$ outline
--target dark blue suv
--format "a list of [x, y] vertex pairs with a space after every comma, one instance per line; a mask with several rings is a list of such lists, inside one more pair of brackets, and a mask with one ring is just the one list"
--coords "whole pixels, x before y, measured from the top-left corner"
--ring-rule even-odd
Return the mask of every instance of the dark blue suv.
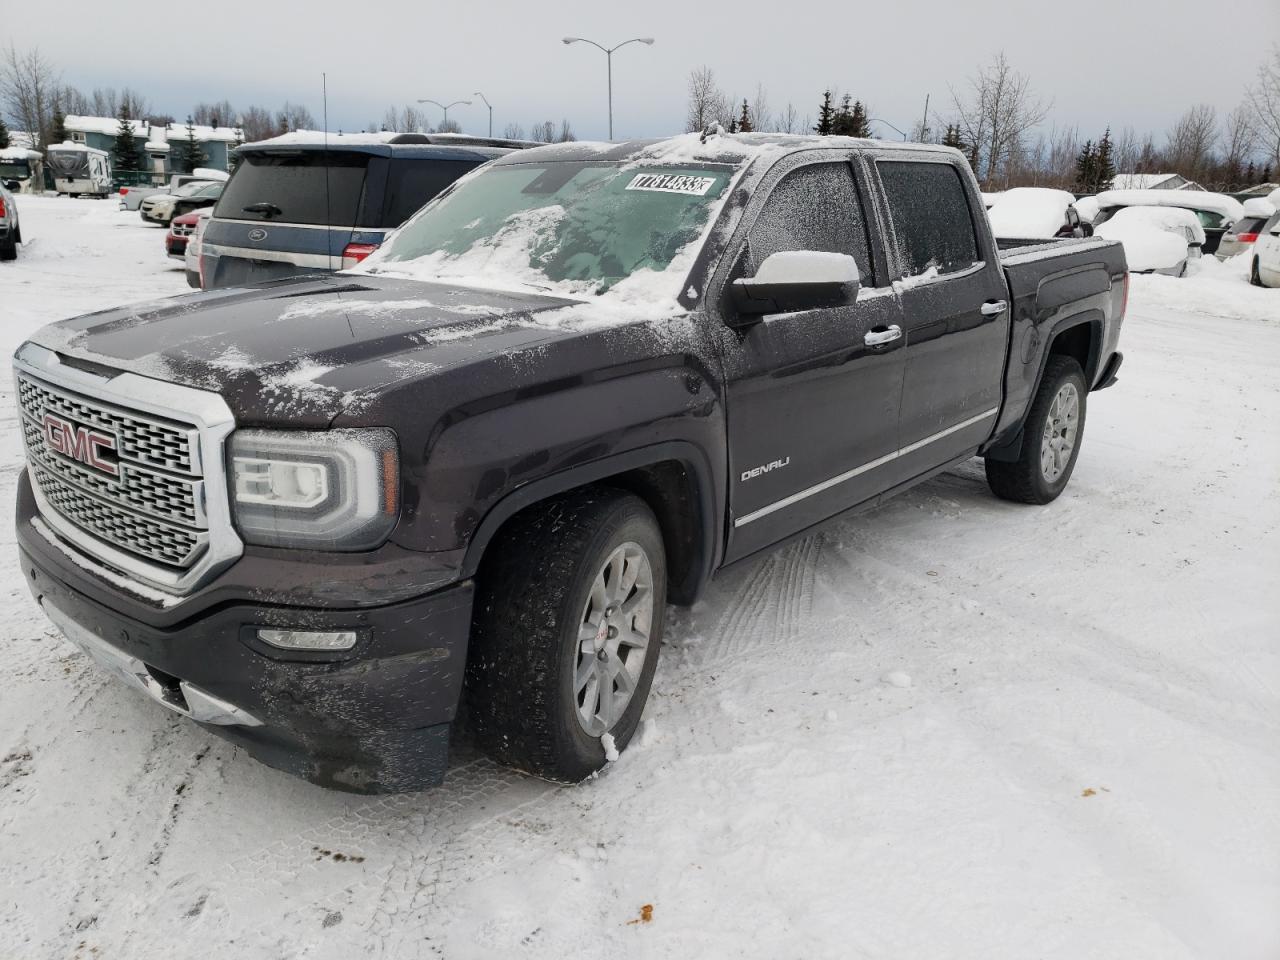
[[313, 134], [290, 134], [237, 148], [238, 166], [225, 188], [204, 231], [201, 252], [204, 288], [212, 289], [313, 272], [329, 272], [354, 265], [378, 248], [385, 236], [446, 187], [473, 168], [527, 144], [517, 141], [455, 135], [393, 134], [330, 135], [327, 142]]

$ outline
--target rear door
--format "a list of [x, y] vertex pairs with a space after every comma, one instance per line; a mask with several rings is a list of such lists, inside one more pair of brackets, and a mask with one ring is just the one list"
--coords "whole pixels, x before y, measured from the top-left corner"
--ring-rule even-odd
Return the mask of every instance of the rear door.
[[[779, 251], [826, 251], [852, 255], [858, 263], [862, 286], [857, 303], [848, 306], [765, 316], [747, 326], [725, 329], [723, 337], [729, 443], [731, 531], [725, 559], [737, 559], [874, 496], [885, 487], [885, 459], [896, 451], [898, 411], [903, 372], [902, 340], [891, 337], [881, 344], [867, 344], [868, 333], [898, 329], [900, 317], [864, 207], [867, 186], [862, 169], [846, 153], [824, 151], [789, 159], [767, 175], [748, 205], [741, 228], [729, 249], [727, 280], [754, 274], [766, 257]], [[730, 316], [727, 292], [721, 295], [721, 320]]]
[[366, 201], [371, 163], [376, 160], [385, 177], [385, 162], [371, 150], [296, 149], [255, 151], [244, 154], [215, 207], [214, 218], [206, 229], [203, 251], [206, 281], [210, 289], [306, 273], [340, 269], [343, 251], [358, 232], [363, 242], [380, 242], [382, 230], [370, 241], [360, 228], [373, 218], [376, 227], [377, 212], [368, 211]]
[[881, 156], [873, 162], [881, 187], [890, 234], [890, 259], [901, 301], [905, 339], [905, 368], [899, 426], [901, 448], [894, 468], [899, 482], [907, 481], [972, 449], [990, 436], [1000, 407], [1010, 319], [1007, 288], [990, 231], [977, 229], [978, 217], [983, 216], [980, 198], [968, 177], [950, 157], [914, 159], [898, 154]]

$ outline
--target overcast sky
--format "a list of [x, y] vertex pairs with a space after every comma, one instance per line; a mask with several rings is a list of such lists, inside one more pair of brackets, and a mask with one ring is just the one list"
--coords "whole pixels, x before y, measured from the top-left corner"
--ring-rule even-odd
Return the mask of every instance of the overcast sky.
[[846, 90], [870, 104], [872, 114], [906, 130], [922, 115], [926, 93], [942, 118], [951, 110], [950, 84], [959, 90], [976, 67], [1002, 48], [1053, 109], [1048, 122], [1080, 128], [1083, 137], [1128, 125], [1162, 134], [1188, 104], [1209, 103], [1224, 113], [1236, 106], [1271, 44], [1280, 42], [1280, 0], [1084, 0], [1018, 3], [1009, 0], [731, 3], [720, 0], [632, 3], [457, 2], [446, 4], [385, 0], [362, 3], [221, 0], [212, 6], [157, 6], [154, 0], [113, 0], [105, 17], [95, 5], [92, 30], [77, 12], [84, 0], [40, 5], [13, 0], [3, 23], [19, 49], [36, 45], [61, 69], [65, 80], [83, 89], [130, 86], [140, 89], [158, 110], [183, 119], [194, 102], [221, 99], [276, 108], [287, 99], [302, 102], [321, 117], [321, 71], [328, 71], [330, 128], [352, 130], [380, 120], [386, 107], [423, 98], [475, 101], [450, 111], [467, 132], [485, 133], [488, 113], [473, 92], [483, 91], [494, 106], [494, 127], [568, 118], [581, 139], [606, 135], [606, 56], [587, 44], [562, 45], [565, 34], [585, 36], [608, 47], [633, 37], [653, 36], [654, 46], [630, 45], [614, 55], [615, 136], [663, 135], [683, 128], [689, 70], [706, 64], [727, 93], [750, 97], [762, 83], [775, 109], [794, 103], [801, 116], [814, 114], [824, 87]]

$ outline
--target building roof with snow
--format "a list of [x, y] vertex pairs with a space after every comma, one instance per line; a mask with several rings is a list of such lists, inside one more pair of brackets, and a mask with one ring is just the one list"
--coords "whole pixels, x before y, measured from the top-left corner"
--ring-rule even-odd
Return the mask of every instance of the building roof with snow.
[[1154, 189], [1203, 190], [1203, 187], [1175, 173], [1117, 173], [1114, 178], [1112, 188], [1120, 190]]
[[[162, 143], [166, 141], [185, 140], [189, 136], [186, 123], [176, 122], [168, 125], [150, 124], [144, 120], [129, 120], [135, 136], [151, 142]], [[65, 119], [65, 126], [68, 132], [93, 133], [114, 137], [120, 129], [120, 118], [69, 115]], [[214, 142], [233, 143], [243, 140], [242, 131], [237, 127], [224, 126], [214, 127], [203, 125], [193, 125], [195, 140], [202, 142]]]

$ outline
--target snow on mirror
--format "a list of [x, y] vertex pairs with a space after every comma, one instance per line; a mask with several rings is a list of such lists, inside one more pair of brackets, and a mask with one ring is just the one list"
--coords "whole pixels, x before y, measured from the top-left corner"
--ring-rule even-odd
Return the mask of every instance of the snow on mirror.
[[850, 255], [830, 252], [812, 251], [784, 251], [771, 254], [764, 260], [754, 278], [759, 284], [855, 284], [859, 282], [859, 272], [855, 259]]

